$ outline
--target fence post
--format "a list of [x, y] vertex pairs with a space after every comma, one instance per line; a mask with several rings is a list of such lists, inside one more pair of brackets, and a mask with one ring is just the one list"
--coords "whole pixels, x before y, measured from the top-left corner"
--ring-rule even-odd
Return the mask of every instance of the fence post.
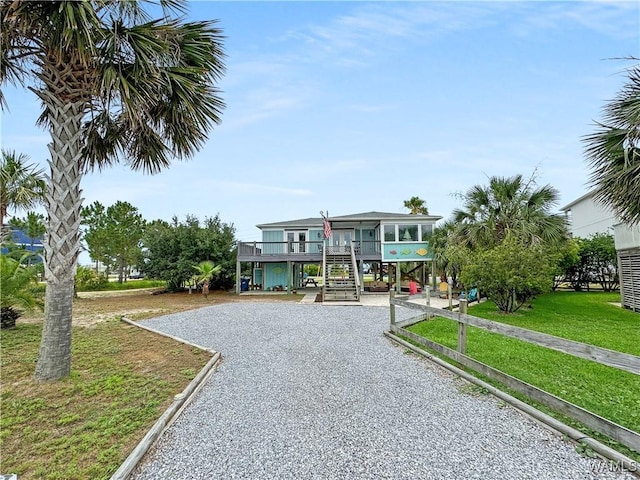
[[453, 305], [452, 290], [452, 286], [450, 282], [447, 282], [447, 294], [449, 302], [449, 310], [452, 311]]
[[391, 325], [395, 325], [396, 321], [396, 317], [395, 306], [393, 303], [393, 301], [395, 297], [395, 293], [394, 289], [389, 289], [390, 300], [389, 305], [390, 303], [390, 323]]
[[[460, 321], [458, 323], [458, 343], [457, 350], [459, 353], [466, 354], [467, 329], [467, 324]], [[459, 320], [461, 315], [467, 313], [467, 299], [459, 299]]]
[[[430, 304], [430, 293], [431, 289], [429, 285], [427, 283], [425, 286], [426, 304], [429, 308]], [[431, 313], [427, 313], [425, 316], [426, 320], [430, 320], [432, 317]]]

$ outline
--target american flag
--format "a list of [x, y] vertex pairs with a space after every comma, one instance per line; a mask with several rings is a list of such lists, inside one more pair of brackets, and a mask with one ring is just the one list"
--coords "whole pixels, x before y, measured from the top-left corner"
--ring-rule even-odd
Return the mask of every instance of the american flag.
[[325, 217], [323, 217], [324, 233], [324, 238], [326, 239], [330, 237], [332, 233], [331, 227], [329, 222], [327, 218]]

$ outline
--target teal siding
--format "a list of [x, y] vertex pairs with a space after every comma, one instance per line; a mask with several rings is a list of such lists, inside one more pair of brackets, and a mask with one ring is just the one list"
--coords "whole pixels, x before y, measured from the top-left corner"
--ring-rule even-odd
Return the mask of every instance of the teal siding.
[[278, 263], [268, 263], [264, 264], [264, 279], [263, 290], [269, 290], [275, 286], [282, 286], [283, 288], [287, 286], [287, 262], [280, 262]]
[[254, 271], [253, 285], [260, 285], [264, 282], [262, 282], [263, 274], [262, 268], [255, 268]]
[[379, 252], [379, 247], [380, 241], [375, 240], [375, 229], [362, 229], [362, 235], [361, 252], [364, 254], [373, 254]]
[[[284, 231], [280, 230], [281, 231], [263, 231], [262, 234], [263, 242], [284, 242]], [[263, 244], [263, 254], [279, 254], [284, 253], [284, 243], [278, 244]]]
[[322, 246], [324, 242], [323, 239], [323, 229], [310, 229], [309, 232], [308, 241], [310, 242], [308, 245], [308, 253], [320, 253], [322, 250]]
[[362, 238], [360, 238], [360, 234], [361, 230], [357, 227], [355, 230], [355, 240], [357, 241], [362, 240], [367, 241], [371, 241], [375, 239], [375, 230], [373, 229], [362, 229]]
[[309, 232], [309, 236], [308, 240], [311, 241], [321, 241], [323, 237], [323, 230], [321, 229], [310, 229]]

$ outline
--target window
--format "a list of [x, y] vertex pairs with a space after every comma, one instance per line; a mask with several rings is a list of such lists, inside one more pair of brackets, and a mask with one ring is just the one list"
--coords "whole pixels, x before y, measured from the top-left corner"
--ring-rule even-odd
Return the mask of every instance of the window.
[[427, 241], [431, 235], [432, 233], [432, 225], [430, 224], [422, 224], [421, 227], [421, 240], [423, 241]]
[[395, 226], [396, 225], [384, 225], [384, 238], [385, 242], [396, 242]]
[[418, 241], [418, 225], [399, 225], [399, 232], [401, 241]]

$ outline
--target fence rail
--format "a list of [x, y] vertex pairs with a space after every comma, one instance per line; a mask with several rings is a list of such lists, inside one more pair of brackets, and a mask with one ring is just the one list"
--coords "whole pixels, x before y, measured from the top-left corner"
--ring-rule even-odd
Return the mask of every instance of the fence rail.
[[[461, 300], [459, 313], [406, 301], [407, 297], [390, 296], [390, 331], [437, 352], [502, 384], [578, 421], [591, 428], [635, 450], [640, 452], [640, 434], [565, 400], [474, 359], [466, 355], [466, 326], [471, 325], [495, 333], [514, 338], [639, 375], [640, 375], [640, 357], [595, 346], [564, 339], [550, 335], [483, 319], [466, 314], [466, 301]], [[446, 318], [458, 322], [458, 346], [455, 350], [420, 336], [406, 329], [406, 327], [419, 321], [420, 316], [396, 323], [396, 306], [423, 311], [426, 315]]]
[[582, 358], [640, 375], [640, 357], [629, 354], [608, 349], [522, 328], [476, 317], [464, 313], [438, 309], [410, 302], [396, 297], [394, 304], [402, 307], [420, 310], [431, 313], [435, 313], [439, 316], [506, 336]]

